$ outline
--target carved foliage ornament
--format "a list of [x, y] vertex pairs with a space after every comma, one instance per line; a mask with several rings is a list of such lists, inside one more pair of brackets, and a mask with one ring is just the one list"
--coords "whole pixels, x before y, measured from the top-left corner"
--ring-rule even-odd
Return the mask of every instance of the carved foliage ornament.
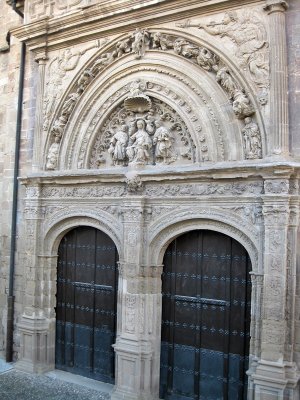
[[[138, 59], [144, 56], [146, 50], [154, 49], [164, 51], [170, 51], [189, 60], [203, 69], [214, 74], [216, 80], [226, 93], [231, 104], [236, 117], [243, 120], [254, 115], [255, 111], [254, 107], [247, 94], [234, 77], [232, 72], [218, 56], [211, 51], [203, 47], [200, 47], [187, 40], [177, 37], [164, 35], [160, 32], [150, 33], [147, 30], [137, 29], [130, 37], [116, 43], [110, 52], [103, 54], [97, 59], [93, 63], [89, 68], [83, 71], [72, 92], [67, 97], [63, 104], [58, 117], [51, 128], [52, 142], [48, 151], [47, 162], [46, 168], [51, 170], [56, 168], [60, 141], [67, 122], [82, 94], [91, 81], [105, 68], [117, 59], [128, 53], [133, 53]], [[143, 112], [150, 109], [151, 104], [151, 100], [146, 96], [141, 93], [142, 86], [138, 86], [136, 94], [133, 87], [132, 99], [128, 98], [125, 104], [125, 109]], [[246, 158], [261, 158], [261, 139], [259, 130], [257, 124], [253, 121], [254, 136], [257, 138], [257, 144], [250, 146], [245, 144], [245, 148]], [[250, 122], [246, 119], [245, 129]], [[59, 128], [59, 134], [56, 133]], [[55, 146], [51, 147], [53, 143]], [[144, 155], [143, 158], [148, 157]]]

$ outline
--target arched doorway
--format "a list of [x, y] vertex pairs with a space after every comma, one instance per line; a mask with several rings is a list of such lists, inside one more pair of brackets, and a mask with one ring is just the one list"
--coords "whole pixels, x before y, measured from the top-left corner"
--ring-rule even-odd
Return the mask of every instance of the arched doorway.
[[118, 255], [115, 244], [106, 234], [94, 228], [84, 226], [75, 228], [67, 233], [61, 241], [58, 253], [57, 297], [56, 318], [56, 345], [55, 358], [56, 368], [106, 382], [114, 383], [114, 353], [112, 345], [115, 341], [116, 320], [117, 268]]
[[251, 263], [245, 248], [235, 240], [223, 234], [206, 230], [195, 230], [177, 237], [167, 248], [164, 259], [164, 269], [162, 281], [162, 326], [160, 395], [161, 399], [176, 400], [241, 400], [246, 399], [247, 381], [245, 372], [248, 366], [250, 317], [250, 306], [251, 286], [250, 277]]

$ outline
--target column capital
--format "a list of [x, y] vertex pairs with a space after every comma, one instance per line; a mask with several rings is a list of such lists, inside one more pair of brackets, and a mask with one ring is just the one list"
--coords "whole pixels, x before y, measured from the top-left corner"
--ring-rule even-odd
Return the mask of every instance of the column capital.
[[264, 5], [264, 10], [269, 14], [276, 12], [283, 12], [287, 10], [288, 8], [288, 4], [286, 0], [267, 0], [266, 3], [265, 7]]

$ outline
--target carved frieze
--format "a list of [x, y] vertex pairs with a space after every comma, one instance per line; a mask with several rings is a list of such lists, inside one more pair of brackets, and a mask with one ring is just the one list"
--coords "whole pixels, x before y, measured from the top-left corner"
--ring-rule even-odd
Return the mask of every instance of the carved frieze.
[[217, 195], [242, 195], [261, 194], [263, 190], [263, 184], [260, 182], [243, 183], [241, 182], [219, 183], [215, 182], [214, 183], [209, 182], [205, 183], [185, 184], [171, 184], [159, 185], [147, 184], [145, 190], [145, 194], [150, 197], [188, 196], [197, 195], [195, 196]]
[[74, 187], [65, 187], [55, 186], [43, 187], [40, 194], [41, 198], [84, 198], [91, 197], [89, 198], [98, 197], [120, 197], [125, 196], [126, 192], [125, 187], [121, 186], [105, 185], [107, 186], [98, 186], [78, 187], [80, 186]]
[[266, 194], [275, 194], [273, 195], [280, 194], [288, 194], [289, 192], [289, 180], [287, 179], [266, 179], [264, 182], [265, 195]]

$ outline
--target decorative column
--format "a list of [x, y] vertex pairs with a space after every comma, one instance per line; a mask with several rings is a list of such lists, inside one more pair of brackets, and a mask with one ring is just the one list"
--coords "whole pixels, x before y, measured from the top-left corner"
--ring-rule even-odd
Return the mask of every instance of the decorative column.
[[285, 11], [288, 7], [286, 0], [267, 0], [264, 10], [269, 14], [268, 22], [270, 37], [270, 139], [269, 156], [274, 156], [287, 157], [289, 154], [289, 138], [288, 115], [288, 83], [287, 60], [287, 50], [285, 24]]
[[49, 354], [48, 350], [49, 342], [49, 321], [46, 317], [43, 308], [43, 282], [44, 278], [43, 273], [43, 269], [39, 262], [39, 247], [40, 227], [42, 223], [43, 215], [43, 209], [40, 204], [39, 195], [39, 186], [27, 187], [27, 197], [25, 207], [25, 233], [24, 260], [25, 290], [23, 302], [23, 313], [17, 326], [20, 336], [20, 356], [19, 360], [16, 364], [16, 368], [24, 371], [40, 373], [53, 369], [53, 363], [49, 367]]
[[144, 220], [145, 210], [142, 198], [129, 198], [122, 208], [124, 235], [124, 259], [119, 262], [118, 320], [117, 337], [115, 346], [116, 358], [116, 379], [115, 388], [111, 398], [115, 400], [158, 400], [159, 354], [159, 343], [160, 331], [157, 321], [160, 321], [161, 303], [161, 266], [143, 266], [144, 228]]
[[35, 59], [38, 64], [38, 74], [37, 85], [36, 104], [35, 124], [34, 135], [34, 139], [33, 158], [32, 167], [33, 171], [37, 171], [41, 169], [42, 163], [41, 154], [43, 154], [40, 149], [43, 149], [44, 143], [42, 143], [43, 121], [43, 105], [45, 85], [45, 71], [48, 58], [47, 59], [46, 53], [42, 54], [39, 54]]
[[285, 178], [279, 179], [267, 178], [264, 183], [265, 192], [263, 210], [265, 226], [264, 253], [264, 276], [261, 343], [260, 360], [258, 360], [256, 370], [252, 377], [254, 389], [254, 400], [284, 399], [289, 400], [295, 399], [298, 376], [295, 366], [291, 364], [290, 356], [286, 359], [286, 351], [288, 340], [288, 327], [292, 323], [291, 319], [287, 320], [288, 311], [291, 307], [291, 303], [287, 296], [289, 288], [288, 277], [288, 259], [290, 211], [289, 180]]

